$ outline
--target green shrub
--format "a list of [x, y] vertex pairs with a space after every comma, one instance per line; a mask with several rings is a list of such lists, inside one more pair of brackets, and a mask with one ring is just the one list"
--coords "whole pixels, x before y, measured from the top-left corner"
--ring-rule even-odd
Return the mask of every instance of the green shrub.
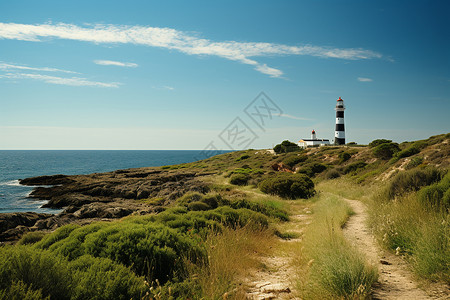
[[388, 199], [393, 199], [397, 196], [404, 194], [404, 193], [416, 191], [425, 186], [429, 185], [438, 181], [441, 179], [442, 175], [440, 171], [434, 168], [427, 168], [425, 169], [414, 169], [398, 173], [392, 180], [389, 184], [385, 192]]
[[397, 152], [394, 156], [395, 159], [399, 159], [411, 156], [415, 154], [420, 153], [420, 149], [417, 147], [413, 145], [401, 151]]
[[327, 169], [327, 166], [321, 163], [315, 162], [307, 164], [306, 164], [298, 170], [298, 173], [301, 173], [306, 175], [309, 177], [313, 177], [317, 174], [322, 172]]
[[335, 169], [333, 169], [329, 170], [329, 171], [325, 173], [325, 178], [328, 179], [333, 179], [337, 178], [341, 176], [339, 172]]
[[248, 175], [244, 174], [233, 174], [230, 179], [230, 183], [236, 185], [247, 185], [248, 182], [250, 178]]
[[188, 210], [193, 211], [203, 211], [211, 209], [211, 207], [207, 204], [201, 201], [196, 201], [188, 204]]
[[125, 300], [132, 299], [141, 299], [146, 288], [143, 277], [138, 277], [129, 269], [121, 265], [115, 263], [109, 259], [103, 258], [95, 258], [89, 255], [84, 255], [69, 264], [70, 268], [73, 272], [73, 276], [74, 286], [71, 299], [121, 299]]
[[291, 168], [295, 166], [297, 164], [301, 162], [302, 162], [306, 161], [307, 157], [306, 155], [291, 155], [282, 160], [283, 163]]
[[427, 186], [421, 189], [418, 193], [418, 198], [421, 203], [425, 208], [429, 208], [446, 211], [450, 208], [450, 173], [447, 173], [440, 182]]
[[282, 144], [277, 144], [273, 149], [277, 154], [284, 153], [292, 152], [296, 151], [300, 151], [300, 147], [298, 145], [287, 140], [286, 140], [281, 143]]
[[277, 195], [283, 198], [295, 199], [298, 198], [308, 198], [314, 195], [314, 184], [311, 179], [307, 176], [303, 174], [296, 174], [285, 173], [279, 174], [277, 176], [265, 179], [259, 185], [260, 190], [265, 193]]
[[357, 170], [365, 168], [367, 165], [368, 164], [362, 161], [357, 161], [359, 162], [355, 162], [348, 165], [343, 169], [343, 173], [346, 174], [353, 172], [356, 172]]
[[423, 162], [423, 157], [420, 157], [419, 156], [411, 158], [411, 160], [405, 167], [406, 170], [408, 170], [418, 166], [422, 164]]
[[392, 158], [394, 154], [395, 154], [400, 151], [400, 149], [397, 143], [382, 143], [372, 149], [372, 152], [375, 157], [386, 160]]
[[382, 144], [387, 143], [391, 143], [392, 141], [393, 140], [381, 139], [377, 139], [369, 143], [369, 147], [372, 148], [373, 148]]
[[339, 155], [339, 159], [340, 159], [339, 163], [342, 163], [350, 159], [351, 158], [351, 154], [347, 152], [341, 152]]
[[[16, 246], [12, 247], [4, 247], [0, 249], [0, 290], [4, 290], [9, 289], [8, 293], [30, 293], [31, 296], [37, 294], [32, 290], [41, 292], [43, 297], [49, 296], [53, 299], [70, 299], [72, 278], [67, 265], [62, 259], [47, 251], [37, 250], [27, 246]], [[8, 288], [13, 284], [19, 282], [23, 282], [12, 291]]]
[[250, 158], [250, 156], [246, 154], [243, 155], [236, 159], [236, 161], [240, 161]]
[[22, 236], [22, 238], [18, 241], [17, 245], [22, 245], [33, 244], [40, 241], [46, 234], [45, 232], [36, 231], [34, 232], [29, 232]]
[[32, 287], [26, 284], [21, 280], [19, 281], [13, 281], [9, 287], [3, 290], [0, 290], [0, 299], [17, 300], [50, 300], [50, 295], [44, 298], [42, 294], [41, 290], [33, 290]]

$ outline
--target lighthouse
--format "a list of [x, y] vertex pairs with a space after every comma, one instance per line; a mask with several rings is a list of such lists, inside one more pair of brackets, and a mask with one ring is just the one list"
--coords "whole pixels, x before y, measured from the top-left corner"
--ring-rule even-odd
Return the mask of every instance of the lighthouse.
[[344, 114], [345, 106], [344, 108], [343, 98], [342, 100], [340, 96], [337, 101], [336, 108], [335, 107], [336, 113], [336, 117], [335, 138], [335, 145], [345, 145], [345, 139], [344, 118]]

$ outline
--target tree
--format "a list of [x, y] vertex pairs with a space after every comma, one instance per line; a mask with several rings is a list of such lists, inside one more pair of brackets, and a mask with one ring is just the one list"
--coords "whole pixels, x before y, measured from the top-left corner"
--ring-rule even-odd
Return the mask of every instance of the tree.
[[286, 140], [281, 143], [282, 144], [277, 144], [273, 149], [277, 154], [298, 151], [300, 150], [300, 147], [298, 145], [287, 140]]

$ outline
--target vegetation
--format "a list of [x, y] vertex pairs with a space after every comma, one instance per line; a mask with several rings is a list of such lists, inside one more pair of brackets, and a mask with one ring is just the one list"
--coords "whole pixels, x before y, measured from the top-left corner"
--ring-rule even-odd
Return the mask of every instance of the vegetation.
[[300, 150], [300, 147], [298, 145], [287, 140], [286, 140], [281, 143], [282, 144], [277, 144], [273, 149], [277, 154], [298, 151]]
[[250, 178], [249, 175], [243, 174], [234, 174], [236, 175], [232, 175], [230, 179], [230, 183], [236, 185], [247, 185], [248, 182]]
[[386, 160], [392, 158], [394, 154], [395, 154], [400, 151], [400, 149], [397, 143], [387, 142], [388, 143], [383, 143], [376, 146], [372, 149], [373, 155], [378, 158]]
[[[301, 234], [301, 246], [298, 250], [299, 283], [300, 297], [307, 299], [354, 299], [367, 297], [377, 276], [375, 267], [367, 264], [364, 256], [345, 240], [341, 228], [352, 213], [341, 197], [361, 200], [368, 204], [372, 229], [380, 243], [387, 249], [405, 257], [418, 276], [433, 281], [450, 282], [450, 197], [449, 146], [450, 133], [420, 141], [397, 144], [389, 140], [381, 139], [371, 142], [368, 147], [323, 147], [301, 150], [293, 143], [285, 141], [275, 147], [277, 155], [264, 151], [249, 150], [232, 152], [192, 163], [161, 167], [171, 173], [191, 171], [204, 175], [196, 177], [208, 186], [200, 192], [195, 189], [171, 200], [166, 196], [135, 200], [144, 205], [158, 207], [157, 213], [141, 216], [132, 216], [111, 222], [96, 222], [83, 226], [73, 224], [62, 227], [51, 233], [29, 232], [17, 244], [0, 247], [0, 299], [238, 299], [246, 297], [239, 280], [246, 277], [250, 269], [260, 266], [257, 255], [267, 255], [276, 250], [277, 240], [298, 238], [300, 234], [289, 230], [289, 210], [295, 202], [312, 210], [312, 221]], [[287, 166], [276, 172], [280, 162]]]
[[305, 235], [301, 255], [301, 268], [299, 276], [299, 284], [303, 299], [362, 299], [370, 293], [372, 284], [377, 280], [377, 268], [367, 264], [364, 257], [346, 241], [342, 233], [341, 229], [352, 212], [346, 204], [335, 196], [327, 195], [321, 196], [315, 207], [314, 218]]
[[270, 177], [262, 181], [259, 185], [260, 190], [265, 193], [279, 196], [283, 198], [291, 199], [304, 198], [308, 198], [314, 195], [314, 184], [311, 179], [307, 176], [303, 174], [297, 174], [283, 173], [285, 174], [280, 174], [274, 177]]

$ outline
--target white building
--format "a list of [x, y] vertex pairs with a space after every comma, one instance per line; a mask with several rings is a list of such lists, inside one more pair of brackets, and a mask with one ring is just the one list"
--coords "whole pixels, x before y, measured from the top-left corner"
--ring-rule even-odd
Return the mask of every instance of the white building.
[[298, 141], [298, 145], [299, 147], [304, 148], [316, 146], [316, 147], [320, 146], [329, 145], [330, 143], [328, 139], [317, 139], [315, 130], [312, 130], [311, 137], [311, 139], [300, 139], [302, 140]]

